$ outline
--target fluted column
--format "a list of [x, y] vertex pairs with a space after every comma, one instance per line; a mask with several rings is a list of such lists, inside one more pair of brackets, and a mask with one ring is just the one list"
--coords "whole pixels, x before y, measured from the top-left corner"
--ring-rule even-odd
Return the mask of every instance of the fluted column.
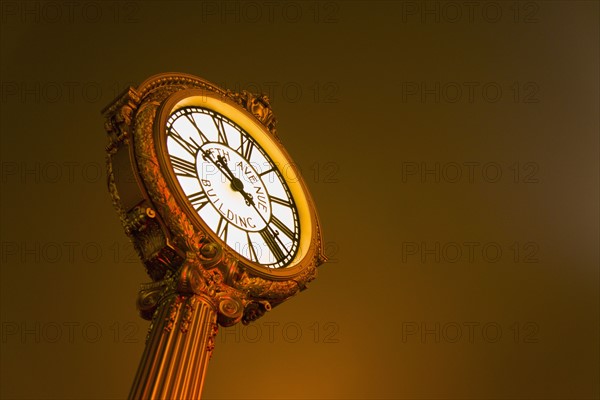
[[147, 399], [200, 399], [206, 370], [214, 346], [214, 340], [218, 329], [216, 307], [208, 297], [196, 294], [190, 295], [172, 294], [168, 297], [162, 299], [155, 313], [143, 355], [129, 396], [130, 400]]

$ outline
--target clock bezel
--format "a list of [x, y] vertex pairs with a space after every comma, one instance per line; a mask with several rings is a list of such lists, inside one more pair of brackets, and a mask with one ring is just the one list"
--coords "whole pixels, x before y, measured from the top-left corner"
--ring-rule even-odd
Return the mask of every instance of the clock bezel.
[[[319, 250], [316, 240], [318, 236], [318, 222], [313, 201], [299, 170], [286, 150], [272, 133], [249, 112], [231, 99], [220, 94], [202, 89], [182, 89], [168, 96], [158, 107], [153, 126], [153, 140], [160, 169], [169, 188], [173, 193], [179, 206], [198, 232], [209, 237], [237, 260], [239, 265], [257, 275], [274, 279], [287, 279], [298, 275], [313, 265]], [[203, 221], [191, 204], [181, 187], [175, 175], [167, 148], [167, 121], [173, 113], [182, 108], [191, 106], [205, 108], [218, 113], [229, 119], [240, 127], [258, 143], [275, 164], [286, 165], [286, 175], [279, 171], [290, 191], [298, 213], [300, 238], [296, 255], [287, 266], [280, 268], [270, 268], [247, 259], [229, 246]]]

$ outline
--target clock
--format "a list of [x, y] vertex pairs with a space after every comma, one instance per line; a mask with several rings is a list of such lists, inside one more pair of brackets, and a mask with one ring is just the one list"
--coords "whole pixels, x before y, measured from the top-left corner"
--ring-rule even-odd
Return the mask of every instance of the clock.
[[274, 116], [267, 97], [243, 91], [239, 93], [226, 90], [201, 78], [186, 74], [170, 73], [151, 77], [137, 87], [130, 87], [103, 110], [109, 142], [107, 148], [108, 188], [122, 224], [151, 280], [140, 287], [137, 304], [141, 317], [152, 321], [145, 348], [130, 394], [131, 399], [154, 398], [196, 398], [200, 396], [207, 364], [212, 354], [219, 325], [230, 326], [239, 322], [250, 323], [304, 289], [316, 277], [317, 267], [325, 261], [320, 225], [315, 205], [299, 170], [279, 140]]
[[186, 202], [187, 208], [193, 208], [197, 216], [190, 210], [191, 214], [225, 245], [246, 261], [268, 268], [284, 268], [292, 265], [298, 252], [301, 234], [298, 210], [290, 188], [282, 172], [291, 164], [282, 154], [272, 153], [273, 157], [259, 144], [260, 132], [255, 132], [256, 138], [239, 125], [244, 123], [239, 114], [235, 116], [239, 123], [212, 109], [203, 100], [194, 102], [203, 106], [177, 106], [171, 111], [160, 137], [161, 148], [167, 154], [165, 166]]
[[[225, 90], [201, 78], [186, 74], [170, 73], [151, 77], [136, 88], [129, 88], [103, 111], [107, 118], [106, 129], [110, 139], [108, 147], [109, 189], [123, 225], [153, 282], [160, 282], [181, 270], [182, 265], [196, 260], [201, 266], [195, 270], [207, 282], [218, 280], [217, 291], [237, 300], [240, 312], [233, 318], [222, 318], [224, 324], [251, 320], [300, 291], [316, 276], [316, 267], [325, 261], [319, 220], [314, 202], [298, 168], [280, 141], [276, 128], [276, 121], [266, 96]], [[152, 318], [156, 303], [140, 301], [138, 305], [144, 318]]]

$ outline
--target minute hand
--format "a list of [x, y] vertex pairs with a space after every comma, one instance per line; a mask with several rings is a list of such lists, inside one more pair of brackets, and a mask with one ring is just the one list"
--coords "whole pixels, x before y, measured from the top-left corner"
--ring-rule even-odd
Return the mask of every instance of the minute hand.
[[247, 205], [254, 205], [253, 196], [244, 191], [244, 187], [243, 183], [240, 179], [235, 176], [228, 166], [226, 158], [218, 154], [216, 162], [212, 158], [211, 153], [208, 149], [207, 151], [203, 152], [203, 156], [208, 159], [230, 180], [232, 189], [241, 193], [245, 200]]
[[276, 241], [281, 245], [281, 249], [285, 249], [285, 245], [279, 236], [279, 231], [274, 229], [269, 226], [269, 221], [267, 221], [263, 215], [259, 211], [254, 203], [251, 203], [252, 206], [261, 218], [265, 224], [266, 225], [266, 229], [271, 232]]

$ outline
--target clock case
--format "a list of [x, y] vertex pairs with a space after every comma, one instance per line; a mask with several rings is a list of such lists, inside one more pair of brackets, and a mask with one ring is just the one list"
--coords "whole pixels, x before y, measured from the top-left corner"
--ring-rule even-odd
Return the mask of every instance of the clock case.
[[232, 105], [261, 124], [287, 158], [291, 159], [279, 141], [276, 131], [276, 122], [267, 96], [225, 90], [203, 79], [187, 74], [171, 73], [153, 76], [136, 88], [130, 87], [102, 111], [109, 140], [107, 151], [108, 189], [123, 226], [152, 281], [142, 285], [138, 298], [138, 308], [142, 317], [151, 320], [159, 304], [168, 297], [199, 295], [213, 306], [217, 313], [217, 322], [223, 326], [230, 326], [238, 322], [249, 323], [290, 297], [305, 289], [307, 284], [316, 277], [317, 267], [326, 261], [317, 213], [309, 192], [298, 170], [294, 171], [301, 184], [307, 202], [311, 231], [301, 233], [312, 235], [302, 259], [289, 268], [268, 269], [243, 258], [227, 246], [184, 205], [168, 177], [169, 171], [162, 170], [159, 158], [163, 156], [164, 147], [157, 144], [159, 125], [169, 110], [163, 105], [173, 103], [173, 97], [184, 98], [187, 92], [196, 94], [200, 91]]

